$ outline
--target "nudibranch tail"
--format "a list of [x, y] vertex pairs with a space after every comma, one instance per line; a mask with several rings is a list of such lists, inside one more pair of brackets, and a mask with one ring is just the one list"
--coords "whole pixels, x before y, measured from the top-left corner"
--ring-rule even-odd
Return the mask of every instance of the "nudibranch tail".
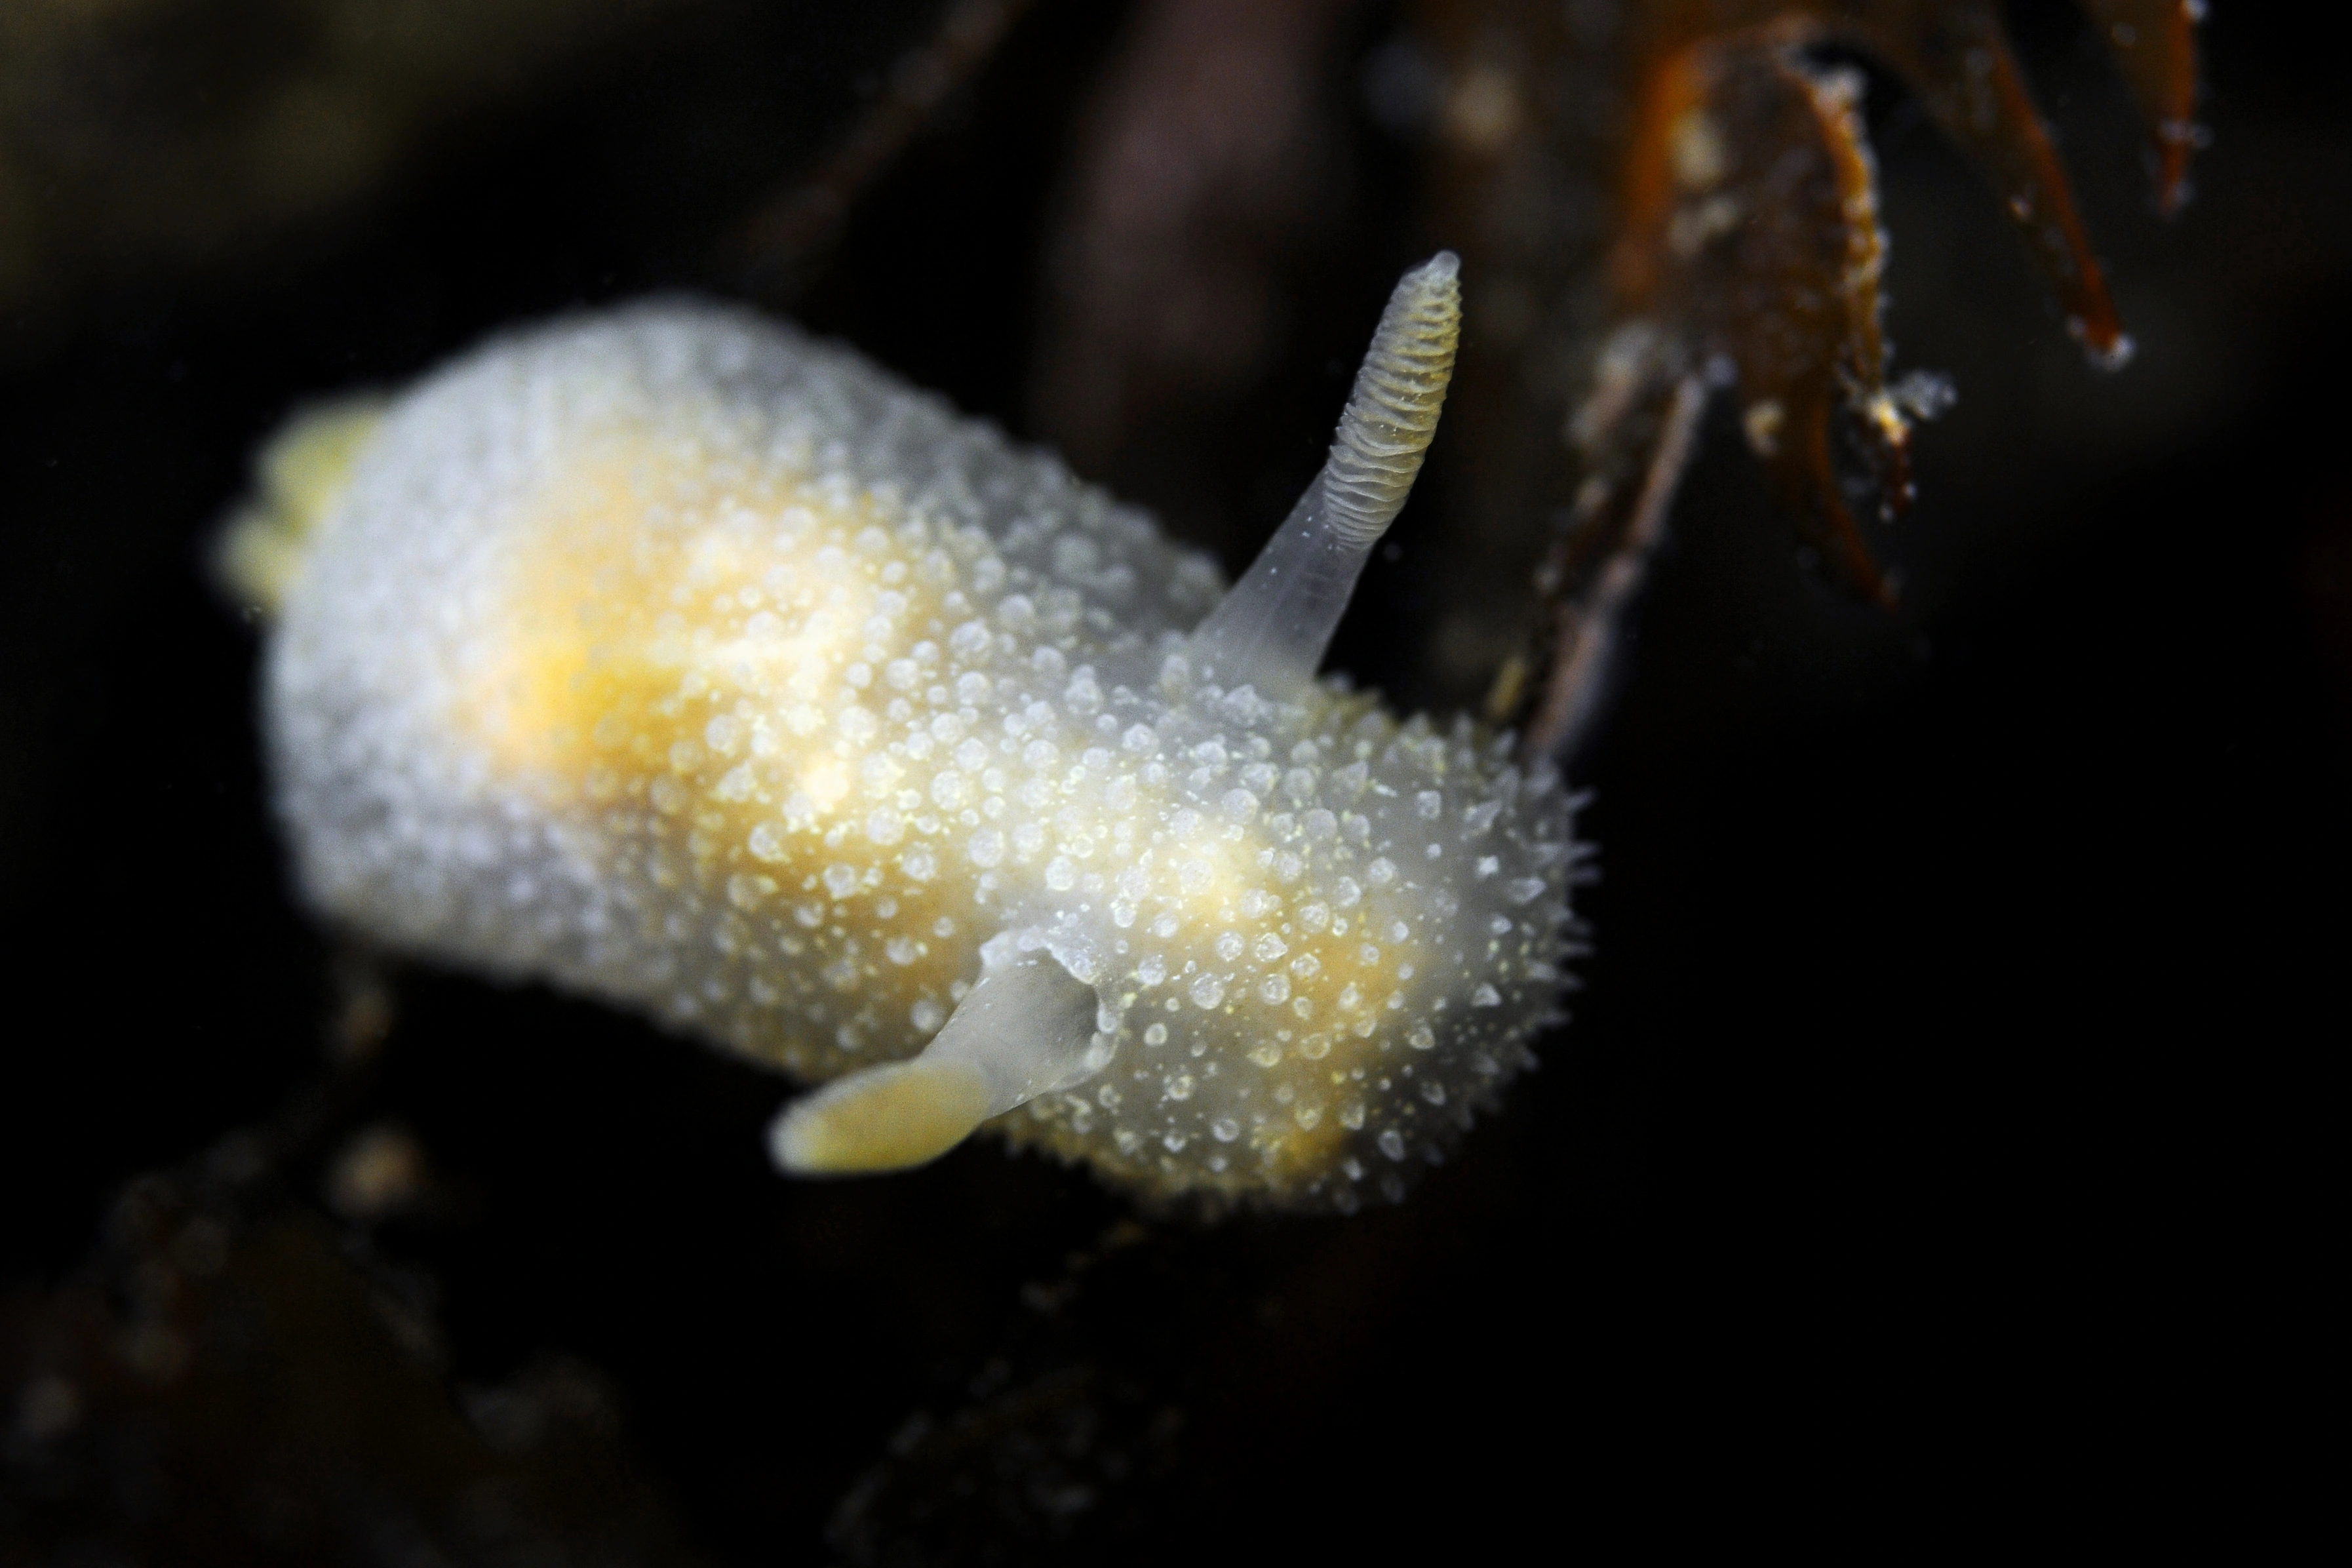
[[1329, 457], [1282, 526], [1248, 571], [1192, 637], [1193, 660], [1228, 689], [1248, 684], [1266, 697], [1285, 698], [1311, 681], [1371, 550], [1402, 509], [1435, 430], [1455, 359], [1461, 316], [1457, 257], [1444, 250], [1401, 279], [1385, 309], [1339, 423]]
[[1097, 994], [1044, 953], [1012, 956], [1009, 938], [1001, 938], [983, 950], [983, 973], [921, 1055], [911, 1061], [882, 1064], [853, 1073], [798, 1100], [780, 1115], [771, 1131], [772, 1152], [781, 1169], [804, 1174], [873, 1173], [919, 1165], [946, 1152], [987, 1120], [1091, 1076], [1109, 1059], [1108, 1048], [1097, 1044]]

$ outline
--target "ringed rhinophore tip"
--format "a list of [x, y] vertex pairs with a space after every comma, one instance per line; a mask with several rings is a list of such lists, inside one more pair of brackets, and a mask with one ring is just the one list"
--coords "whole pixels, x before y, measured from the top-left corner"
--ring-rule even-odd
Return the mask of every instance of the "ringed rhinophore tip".
[[771, 1154], [781, 1170], [796, 1174], [849, 1174], [884, 1172], [920, 1165], [946, 1152], [987, 1121], [1047, 1092], [1093, 1077], [1109, 1059], [1107, 1046], [1097, 1046], [1097, 995], [1045, 953], [1014, 955], [1009, 939], [1000, 938], [982, 949], [983, 973], [921, 1055], [910, 1060], [885, 1063], [847, 1075], [793, 1102], [771, 1124]]
[[1383, 534], [1405, 504], [1435, 430], [1456, 357], [1461, 315], [1457, 255], [1443, 250], [1427, 263], [1408, 272], [1391, 294], [1342, 415], [1329, 457], [1319, 477], [1329, 530], [1367, 549]]
[[1228, 689], [1247, 684], [1269, 698], [1286, 695], [1311, 681], [1371, 549], [1402, 509], [1433, 436], [1454, 363], [1460, 329], [1459, 261], [1454, 252], [1444, 251], [1405, 275], [1391, 296], [1339, 425], [1329, 456], [1287, 519], [1245, 574], [1192, 634], [1192, 658]]

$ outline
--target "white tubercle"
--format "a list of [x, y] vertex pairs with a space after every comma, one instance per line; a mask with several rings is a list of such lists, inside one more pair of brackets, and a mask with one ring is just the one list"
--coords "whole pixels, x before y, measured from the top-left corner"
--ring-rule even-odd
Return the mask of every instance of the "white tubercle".
[[1192, 662], [1228, 689], [1246, 685], [1270, 699], [1286, 700], [1311, 682], [1371, 550], [1403, 508], [1435, 429], [1454, 366], [1460, 328], [1459, 258], [1449, 250], [1405, 274], [1391, 296], [1339, 425], [1329, 458], [1250, 569], [1192, 636]]
[[1018, 954], [1008, 933], [982, 946], [982, 973], [926, 1049], [912, 1061], [881, 1064], [851, 1074], [796, 1100], [780, 1114], [770, 1131], [771, 1152], [781, 1169], [801, 1174], [862, 1173], [910, 1167], [942, 1155], [986, 1120], [1094, 1076], [1110, 1060], [1110, 1046], [1097, 1032], [1098, 996], [1045, 952]]

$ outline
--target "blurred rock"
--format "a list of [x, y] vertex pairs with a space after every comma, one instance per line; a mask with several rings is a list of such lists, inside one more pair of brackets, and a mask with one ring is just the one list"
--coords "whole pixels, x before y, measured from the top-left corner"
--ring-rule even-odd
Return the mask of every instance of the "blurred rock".
[[596, 1373], [569, 1361], [534, 1363], [509, 1384], [452, 1398], [425, 1283], [362, 1267], [321, 1216], [287, 1202], [227, 1195], [217, 1162], [204, 1173], [141, 1178], [121, 1195], [98, 1260], [62, 1287], [0, 1300], [0, 1561], [244, 1564], [322, 1561], [365, 1564], [681, 1564], [693, 1563], [667, 1500], [623, 1436], [614, 1400]]

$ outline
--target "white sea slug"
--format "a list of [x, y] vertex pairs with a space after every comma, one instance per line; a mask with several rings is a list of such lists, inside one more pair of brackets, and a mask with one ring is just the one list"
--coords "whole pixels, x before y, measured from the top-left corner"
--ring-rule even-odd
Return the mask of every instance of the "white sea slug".
[[276, 799], [303, 896], [324, 914], [394, 948], [610, 998], [823, 1087], [789, 1106], [771, 1130], [773, 1157], [792, 1173], [882, 1171], [933, 1159], [985, 1122], [1145, 1193], [1349, 1210], [1372, 1193], [1396, 1198], [1522, 1066], [1561, 988], [1572, 807], [1548, 765], [1515, 766], [1507, 737], [1393, 719], [1375, 700], [1314, 674], [1364, 560], [1411, 489], [1450, 377], [1460, 314], [1453, 256], [1409, 272], [1387, 307], [1325, 467], [1248, 574], [1223, 595], [1212, 563], [1163, 539], [1149, 519], [848, 353], [733, 308], [667, 301], [572, 319], [496, 339], [392, 401], [299, 424], [264, 469], [271, 499], [229, 534], [229, 575], [271, 616], [263, 704]]

